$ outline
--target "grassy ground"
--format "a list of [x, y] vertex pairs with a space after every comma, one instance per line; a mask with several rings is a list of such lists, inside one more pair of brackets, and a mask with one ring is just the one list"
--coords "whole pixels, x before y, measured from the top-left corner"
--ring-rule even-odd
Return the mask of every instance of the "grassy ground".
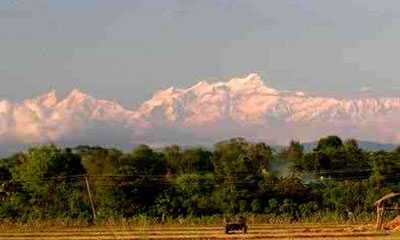
[[69, 240], [120, 239], [344, 239], [400, 239], [400, 235], [396, 234], [390, 234], [386, 232], [375, 232], [372, 225], [331, 224], [300, 224], [253, 224], [249, 225], [248, 233], [244, 234], [240, 232], [236, 232], [231, 234], [225, 234], [223, 225], [205, 225], [193, 226], [184, 224], [168, 225], [134, 226], [110, 226], [112, 225], [98, 227], [94, 226], [90, 227], [51, 227], [47, 228], [41, 227], [7, 228], [3, 228], [0, 234], [0, 240], [6, 239], [19, 240], [37, 239], [48, 240]]

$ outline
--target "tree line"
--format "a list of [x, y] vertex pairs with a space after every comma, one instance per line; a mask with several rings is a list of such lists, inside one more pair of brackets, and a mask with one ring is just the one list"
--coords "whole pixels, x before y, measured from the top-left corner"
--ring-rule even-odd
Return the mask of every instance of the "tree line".
[[360, 148], [354, 139], [344, 141], [336, 136], [327, 136], [319, 140], [317, 146], [311, 151], [305, 151], [303, 145], [297, 141], [293, 141], [285, 148], [277, 150], [262, 142], [250, 142], [240, 138], [232, 139], [215, 144], [211, 150], [200, 147], [182, 148], [176, 145], [155, 150], [146, 145], [136, 146], [129, 154], [116, 149], [94, 146], [79, 146], [72, 148], [62, 148], [52, 145], [34, 147], [25, 152], [21, 152], [0, 161], [0, 218], [9, 218], [24, 221], [35, 219], [68, 218], [90, 218], [93, 214], [90, 200], [92, 196], [95, 214], [98, 218], [148, 216], [163, 219], [167, 218], [249, 214], [297, 219], [316, 216], [333, 216], [345, 219], [355, 217], [370, 217], [374, 212], [374, 201], [384, 194], [393, 191], [400, 191], [400, 148], [390, 151], [367, 151]]

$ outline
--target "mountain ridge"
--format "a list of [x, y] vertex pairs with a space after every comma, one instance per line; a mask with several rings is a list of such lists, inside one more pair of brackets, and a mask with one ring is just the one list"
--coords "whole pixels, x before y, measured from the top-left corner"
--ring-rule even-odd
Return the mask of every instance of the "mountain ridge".
[[98, 99], [77, 89], [72, 90], [64, 99], [58, 99], [55, 89], [34, 99], [28, 99], [20, 103], [13, 103], [7, 100], [0, 100], [0, 143], [10, 142], [38, 143], [85, 139], [90, 142], [99, 138], [112, 139], [120, 138], [133, 143], [142, 142], [153, 144], [191, 143], [195, 144], [238, 136], [286, 144], [290, 139], [298, 139], [304, 141], [312, 141], [324, 135], [337, 135], [347, 138], [359, 138], [373, 141], [398, 143], [400, 139], [400, 130], [395, 129], [400, 115], [400, 98], [374, 98], [346, 99], [312, 96], [306, 92], [296, 91], [280, 91], [265, 84], [259, 74], [252, 73], [242, 78], [233, 78], [227, 81], [211, 83], [203, 81], [185, 89], [171, 87], [158, 91], [149, 99], [140, 104], [138, 108], [132, 109], [124, 107], [116, 101]]

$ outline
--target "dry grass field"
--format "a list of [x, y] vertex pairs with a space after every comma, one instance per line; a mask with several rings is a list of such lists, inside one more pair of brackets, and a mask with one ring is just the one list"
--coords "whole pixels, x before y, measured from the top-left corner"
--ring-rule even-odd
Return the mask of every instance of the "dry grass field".
[[181, 226], [177, 225], [169, 226], [158, 225], [143, 227], [117, 227], [113, 226], [97, 227], [78, 227], [30, 228], [17, 228], [3, 229], [0, 233], [0, 239], [25, 240], [39, 239], [44, 240], [71, 240], [118, 239], [340, 239], [354, 239], [400, 239], [400, 235], [392, 233], [382, 232], [375, 232], [372, 225], [349, 225], [327, 224], [259, 224], [255, 225], [250, 225], [247, 234], [237, 232], [230, 234], [224, 234], [224, 230], [223, 226], [186, 226]]

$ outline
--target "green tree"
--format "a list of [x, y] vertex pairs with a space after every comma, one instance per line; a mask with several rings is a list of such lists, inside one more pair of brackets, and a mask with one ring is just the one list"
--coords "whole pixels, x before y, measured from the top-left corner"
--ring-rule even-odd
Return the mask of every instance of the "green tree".
[[51, 145], [31, 149], [28, 153], [19, 156], [17, 163], [16, 170], [13, 174], [13, 178], [20, 186], [21, 190], [15, 195], [13, 200], [20, 215], [24, 218], [67, 217], [65, 216], [78, 217], [87, 212], [88, 205], [82, 202], [82, 187], [75, 187], [77, 183], [81, 186], [82, 180], [82, 176], [85, 172], [81, 162], [80, 156], [72, 153], [70, 149], [62, 150]]
[[324, 151], [328, 148], [339, 148], [343, 146], [343, 142], [342, 141], [339, 137], [331, 135], [320, 139], [316, 148], [315, 151]]
[[201, 148], [191, 148], [183, 151], [181, 157], [181, 161], [179, 164], [180, 174], [193, 173], [205, 173], [212, 172], [211, 154], [212, 153], [208, 151]]
[[179, 174], [181, 170], [182, 154], [179, 146], [178, 145], [175, 145], [164, 148], [163, 153], [164, 164], [167, 175], [177, 175]]
[[243, 139], [239, 138], [240, 139], [232, 139], [226, 142], [217, 143], [214, 147], [213, 156], [212, 160], [216, 182], [221, 187], [215, 193], [221, 204], [222, 211], [235, 214], [241, 212], [251, 209], [251, 203], [258, 191], [258, 184], [263, 176], [263, 170], [268, 164], [272, 157], [272, 150], [264, 144], [259, 144], [249, 143]]
[[211, 195], [213, 188], [213, 179], [211, 174], [201, 175], [193, 173], [191, 174], [184, 174], [180, 176], [176, 179], [176, 185], [177, 193], [179, 197], [181, 202], [181, 206], [184, 210], [183, 214], [191, 216], [199, 216], [212, 214], [213, 209], [215, 209], [214, 201], [212, 199]]
[[292, 140], [287, 148], [285, 148], [280, 152], [279, 157], [281, 159], [285, 159], [293, 163], [295, 171], [296, 170], [304, 170], [302, 165], [302, 161], [304, 153], [304, 146], [298, 141], [294, 141]]
[[[166, 188], [169, 188], [163, 178], [164, 170], [163, 166], [164, 166], [162, 154], [153, 151], [152, 149], [145, 145], [139, 145], [133, 149], [131, 154], [132, 164], [127, 172], [129, 176], [126, 189], [129, 193], [128, 195], [132, 198], [132, 202], [139, 208], [137, 213], [148, 214], [155, 214], [153, 206], [158, 195]], [[149, 211], [153, 208], [153, 212]]]
[[[96, 146], [95, 147], [85, 146], [79, 146], [74, 150], [81, 154], [83, 164], [86, 170], [91, 191], [94, 201], [97, 216], [102, 217], [124, 216], [131, 211], [131, 207], [127, 207], [128, 197], [125, 193], [122, 184], [125, 178], [120, 175], [120, 169], [128, 168], [132, 160], [120, 151], [115, 149], [108, 149]], [[89, 201], [87, 194], [85, 194], [85, 201]]]

